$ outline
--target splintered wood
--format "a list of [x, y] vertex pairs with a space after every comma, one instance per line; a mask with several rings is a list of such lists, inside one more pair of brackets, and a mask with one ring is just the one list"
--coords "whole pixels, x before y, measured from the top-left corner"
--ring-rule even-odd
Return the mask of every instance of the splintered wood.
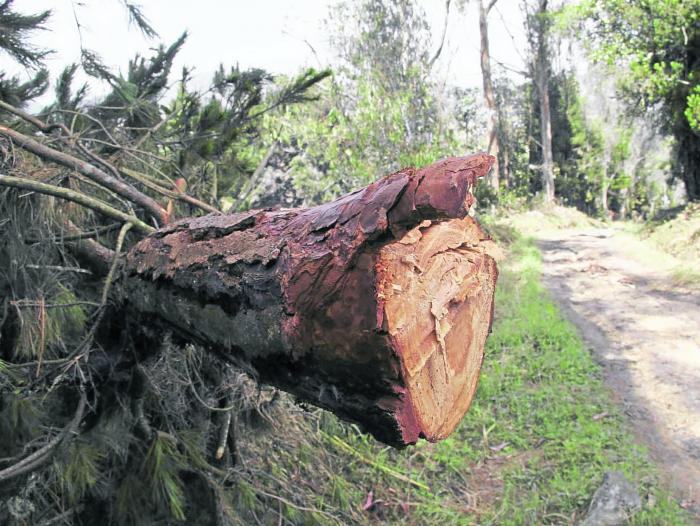
[[471, 217], [441, 222], [425, 221], [397, 242], [383, 247], [379, 255], [380, 276], [378, 298], [382, 301], [385, 326], [400, 360], [407, 399], [411, 400], [414, 422], [405, 422], [405, 441], [412, 442], [420, 435], [431, 441], [445, 438], [452, 432], [468, 408], [476, 388], [483, 356], [483, 348], [491, 323], [494, 288], [497, 274], [496, 264], [490, 252], [494, 247]]

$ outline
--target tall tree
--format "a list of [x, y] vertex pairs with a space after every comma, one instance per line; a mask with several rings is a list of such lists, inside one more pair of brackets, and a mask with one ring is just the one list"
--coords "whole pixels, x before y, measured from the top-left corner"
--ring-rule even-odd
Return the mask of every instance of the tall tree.
[[[439, 86], [431, 79], [430, 70], [433, 60], [439, 53], [432, 51], [429, 28], [424, 12], [415, 0], [365, 0], [356, 3], [344, 2], [334, 6], [328, 25], [337, 56], [332, 84], [327, 87], [320, 104], [313, 109], [292, 109], [281, 124], [280, 142], [284, 148], [297, 152], [290, 164], [295, 186], [303, 191], [310, 202], [322, 201], [370, 181], [379, 173], [392, 171], [405, 166], [427, 164], [443, 156], [456, 153], [457, 147], [452, 123], [443, 103]], [[276, 134], [280, 124], [272, 124]]]
[[493, 155], [496, 160], [493, 166], [490, 178], [490, 182], [494, 190], [498, 193], [500, 182], [500, 172], [499, 157], [500, 149], [498, 129], [498, 113], [497, 102], [492, 79], [490, 53], [488, 31], [488, 15], [497, 2], [497, 0], [491, 0], [486, 6], [483, 0], [478, 0], [479, 10], [480, 50], [480, 64], [482, 73], [484, 98], [488, 112], [487, 127], [487, 150], [489, 154]]
[[542, 153], [541, 169], [543, 193], [545, 202], [553, 202], [555, 194], [554, 169], [552, 142], [552, 125], [549, 88], [550, 84], [551, 65], [549, 53], [549, 40], [550, 14], [548, 10], [548, 0], [537, 0], [533, 10], [529, 3], [525, 2], [525, 20], [532, 58], [530, 66], [531, 70], [531, 77], [538, 95], [540, 115], [540, 142]]

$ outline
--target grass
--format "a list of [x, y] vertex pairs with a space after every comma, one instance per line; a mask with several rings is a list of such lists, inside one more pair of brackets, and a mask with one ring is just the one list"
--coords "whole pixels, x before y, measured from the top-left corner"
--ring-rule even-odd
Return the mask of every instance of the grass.
[[671, 218], [650, 222], [640, 229], [639, 235], [649, 239], [657, 246], [667, 253], [672, 255], [678, 262], [677, 266], [672, 272], [671, 278], [674, 284], [680, 287], [700, 287], [700, 273], [697, 269], [697, 262], [700, 257], [700, 204], [689, 204], [676, 215]]
[[700, 287], [700, 272], [697, 267], [697, 262], [700, 257], [700, 204], [690, 204], [663, 212], [656, 217], [643, 223], [629, 221], [616, 223], [617, 228], [632, 238], [647, 243], [647, 255], [656, 262], [662, 262], [670, 278], [669, 283], [674, 287], [693, 289]]
[[491, 226], [506, 225], [514, 228], [526, 235], [533, 234], [537, 232], [556, 230], [567, 228], [575, 228], [598, 227], [604, 225], [603, 221], [591, 217], [573, 208], [552, 204], [540, 204], [532, 208], [500, 212], [498, 221], [494, 223], [493, 218], [488, 216], [478, 218], [487, 222]]
[[659, 486], [646, 452], [634, 442], [600, 378], [600, 372], [572, 325], [565, 320], [540, 286], [541, 257], [531, 242], [504, 229], [512, 240], [508, 260], [502, 264], [497, 294], [496, 321], [488, 341], [483, 373], [474, 403], [457, 431], [448, 439], [434, 445], [424, 442], [400, 452], [384, 447], [323, 411], [304, 415], [287, 411], [271, 432], [243, 440], [241, 457], [249, 459], [240, 474], [240, 482], [245, 484], [247, 499], [239, 499], [230, 511], [242, 525], [249, 521], [265, 524], [279, 517], [288, 524], [520, 525], [573, 524], [581, 519], [606, 470], [620, 470], [636, 485], [646, 505], [630, 522], [635, 525], [691, 525], [689, 517]]
[[656, 221], [650, 221], [643, 229], [641, 233], [667, 252], [683, 260], [695, 263], [700, 256], [700, 204], [689, 204], [673, 217]]

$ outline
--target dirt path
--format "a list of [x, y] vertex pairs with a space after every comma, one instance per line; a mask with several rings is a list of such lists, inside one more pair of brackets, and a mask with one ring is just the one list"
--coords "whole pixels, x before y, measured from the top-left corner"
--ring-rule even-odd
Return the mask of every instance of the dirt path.
[[617, 230], [608, 228], [594, 228], [585, 230], [561, 230], [537, 235], [544, 260], [544, 282], [565, 313], [578, 327], [604, 369], [606, 379], [641, 440], [649, 447], [653, 458], [681, 500], [696, 514], [700, 514], [700, 292], [678, 291], [669, 278], [669, 262], [649, 245]]

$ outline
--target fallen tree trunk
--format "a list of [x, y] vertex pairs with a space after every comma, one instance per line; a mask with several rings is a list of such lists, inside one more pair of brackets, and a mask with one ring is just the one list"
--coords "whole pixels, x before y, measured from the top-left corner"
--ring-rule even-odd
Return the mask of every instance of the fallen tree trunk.
[[497, 273], [488, 238], [467, 213], [473, 201], [472, 190], [478, 178], [485, 176], [494, 161], [490, 155], [446, 159], [420, 170], [403, 170], [325, 205], [307, 209], [258, 210], [230, 215], [214, 215], [179, 221], [145, 238], [128, 253], [124, 289], [129, 307], [167, 323], [184, 336], [211, 347], [233, 361], [246, 363], [264, 381], [360, 425], [382, 442], [399, 447], [416, 442], [421, 435], [432, 442], [450, 435], [468, 408], [477, 383], [485, 340], [492, 321], [493, 296]]

